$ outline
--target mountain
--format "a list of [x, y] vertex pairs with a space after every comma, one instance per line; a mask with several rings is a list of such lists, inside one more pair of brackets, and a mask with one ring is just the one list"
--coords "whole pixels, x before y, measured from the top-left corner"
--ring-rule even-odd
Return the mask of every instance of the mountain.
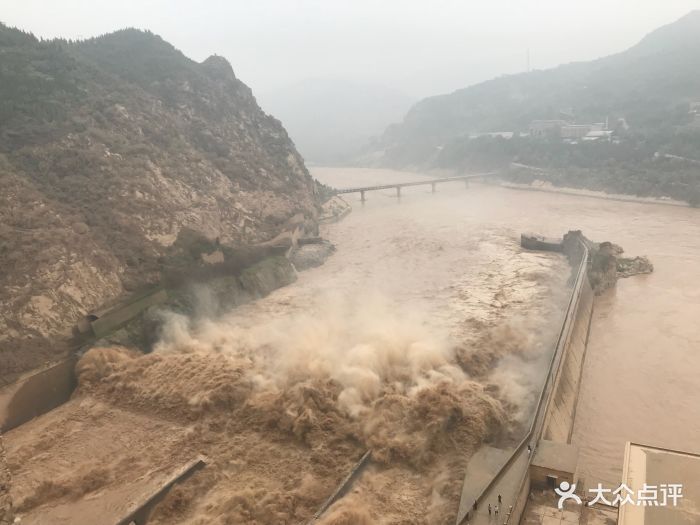
[[355, 82], [347, 79], [316, 78], [302, 81], [281, 89], [262, 94], [261, 99], [263, 107], [284, 122], [293, 141], [305, 159], [316, 164], [342, 164], [353, 158], [372, 137], [379, 135], [390, 124], [401, 120], [413, 101], [402, 92], [385, 87]]
[[250, 89], [236, 77], [230, 63], [216, 55], [198, 64], [152, 33], [128, 29], [81, 42], [41, 41], [31, 35], [0, 25], [0, 284], [0, 367], [3, 371], [24, 366], [15, 359], [23, 347], [50, 348], [52, 339], [66, 332], [86, 311], [126, 293], [157, 282], [169, 249], [182, 233], [195, 234], [235, 247], [266, 241], [278, 234], [287, 220], [298, 213], [312, 219], [317, 214], [317, 187], [280, 122], [261, 111]]
[[[551, 69], [501, 77], [444, 95], [424, 99], [413, 106], [400, 124], [389, 127], [378, 141], [371, 145], [365, 155], [384, 165], [396, 167], [417, 166], [470, 168], [470, 157], [484, 156], [474, 152], [478, 144], [467, 145], [470, 136], [488, 132], [527, 132], [531, 121], [539, 119], [558, 119], [563, 112], [576, 123], [615, 122], [623, 118], [629, 126], [630, 134], [653, 136], [654, 146], [663, 146], [664, 138], [672, 136], [677, 128], [690, 123], [689, 104], [700, 100], [700, 11], [694, 11], [674, 23], [654, 31], [632, 48], [624, 52], [589, 62], [573, 63]], [[521, 147], [509, 146], [512, 151], [501, 152], [504, 158], [516, 156]]]

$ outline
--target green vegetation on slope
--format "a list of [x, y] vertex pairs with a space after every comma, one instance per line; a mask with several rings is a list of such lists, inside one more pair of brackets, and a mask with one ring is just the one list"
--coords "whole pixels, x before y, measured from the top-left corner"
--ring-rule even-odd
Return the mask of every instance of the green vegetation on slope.
[[[700, 160], [700, 126], [693, 125], [694, 116], [689, 111], [693, 102], [700, 102], [700, 11], [695, 11], [673, 24], [659, 29], [625, 52], [590, 62], [568, 64], [554, 69], [502, 77], [445, 95], [425, 99], [414, 106], [401, 124], [390, 127], [372, 149], [383, 152], [382, 164], [394, 167], [412, 166], [469, 169], [504, 166], [514, 161], [549, 170], [572, 169], [572, 174], [562, 178], [554, 177], [555, 182], [576, 181], [578, 186], [595, 186], [644, 194], [662, 193], [683, 199], [686, 184], [698, 191], [698, 166], [682, 162], [661, 166], [652, 161], [656, 151]], [[481, 133], [504, 132], [527, 133], [532, 120], [562, 119], [562, 113], [573, 115], [576, 123], [610, 122], [611, 129], [618, 128], [619, 144], [564, 144], [560, 141], [524, 137], [510, 141], [487, 137], [469, 138]], [[616, 124], [623, 118], [630, 128]], [[641, 182], [655, 177], [655, 182]]]

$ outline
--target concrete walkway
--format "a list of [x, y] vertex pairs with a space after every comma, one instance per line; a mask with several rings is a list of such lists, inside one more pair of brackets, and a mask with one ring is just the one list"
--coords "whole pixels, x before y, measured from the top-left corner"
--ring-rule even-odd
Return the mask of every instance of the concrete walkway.
[[[531, 454], [525, 446], [517, 450], [512, 458], [508, 461], [508, 450], [499, 450], [484, 445], [471, 459], [467, 467], [456, 525], [516, 525], [514, 520], [510, 520], [510, 509], [516, 505], [517, 499], [529, 469]], [[562, 327], [534, 415], [532, 423], [524, 438], [534, 445], [538, 444], [542, 436], [548, 406], [565, 353], [568, 339], [574, 326], [578, 304], [586, 279], [586, 263], [588, 256], [588, 247], [579, 239], [583, 255], [579, 264], [573, 290]], [[499, 515], [495, 515], [496, 504], [499, 508]], [[493, 480], [492, 485], [487, 484], [490, 476]], [[487, 512], [490, 503], [493, 513]], [[507, 462], [508, 468], [502, 468]], [[497, 501], [500, 494], [501, 502]]]
[[552, 491], [540, 490], [534, 490], [523, 516], [522, 525], [615, 525], [617, 521], [617, 508], [599, 505], [587, 506], [585, 502], [580, 505], [571, 501], [565, 502], [564, 509], [557, 509], [558, 498]]
[[[501, 525], [506, 522], [509, 508], [514, 504], [529, 466], [529, 455], [526, 449], [522, 450], [514, 460], [510, 467], [488, 490], [479, 500], [476, 511], [473, 510], [473, 503], [481, 495], [488, 484], [498, 472], [513, 452], [513, 449], [505, 450], [484, 446], [472, 457], [467, 467], [458, 516], [457, 524], [482, 525]], [[495, 511], [495, 505], [499, 505], [499, 513], [496, 518]], [[493, 514], [489, 515], [488, 508], [490, 502]], [[497, 501], [500, 493], [502, 500], [500, 506]]]

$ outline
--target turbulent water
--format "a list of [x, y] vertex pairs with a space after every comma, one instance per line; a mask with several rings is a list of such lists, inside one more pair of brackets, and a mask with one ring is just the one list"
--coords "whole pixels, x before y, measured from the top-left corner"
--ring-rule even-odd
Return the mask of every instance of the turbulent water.
[[[99, 502], [123, 500], [125, 491], [143, 491], [144, 472], [156, 470], [165, 476], [188, 458], [205, 455], [208, 466], [172, 491], [153, 513], [153, 523], [224, 524], [234, 522], [257, 524], [306, 522], [367, 448], [375, 459], [348, 495], [330, 510], [322, 523], [454, 523], [466, 462], [483, 441], [511, 442], [519, 437], [541, 383], [566, 301], [569, 268], [562, 255], [521, 250], [518, 237], [523, 230], [555, 236], [580, 227], [591, 239], [616, 241], [633, 254], [647, 254], [656, 266], [655, 274], [627, 279], [597, 301], [573, 441], [581, 447], [581, 472], [589, 480], [618, 480], [626, 439], [691, 450], [700, 420], [692, 389], [697, 362], [699, 293], [685, 284], [697, 282], [700, 229], [697, 210], [508, 189], [488, 185], [449, 183], [431, 195], [429, 186], [404, 189], [400, 201], [392, 190], [368, 193], [365, 205], [350, 194], [353, 212], [339, 223], [322, 226], [322, 232], [338, 249], [323, 266], [300, 273], [298, 281], [260, 300], [213, 318], [205, 288], [200, 315], [190, 318], [171, 313], [156, 351], [145, 356], [118, 348], [90, 350], [78, 363], [79, 386], [71, 402], [5, 435], [10, 469], [13, 473], [13, 497], [25, 523], [38, 523], [49, 514], [56, 523], [94, 523], [90, 518], [107, 512]], [[313, 174], [326, 183], [338, 187], [427, 178], [423, 175], [376, 170], [318, 169]], [[99, 443], [108, 434], [110, 445], [85, 456], [85, 442]], [[105, 498], [82, 497], [98, 490], [106, 491]]]
[[[456, 188], [448, 190], [438, 186], [438, 206], [446, 222], [437, 226], [437, 232], [449, 229], [459, 236], [460, 226], [477, 217], [492, 226], [494, 257], [508, 257], [496, 233], [530, 230], [557, 237], [569, 229], [581, 229], [592, 240], [608, 240], [621, 244], [630, 255], [647, 254], [656, 268], [653, 274], [625, 279], [596, 301], [573, 439], [581, 450], [579, 469], [589, 485], [597, 480], [619, 483], [626, 440], [698, 452], [697, 437], [700, 433], [700, 408], [696, 387], [700, 365], [700, 288], [700, 210], [657, 204], [635, 203], [539, 192], [528, 192], [481, 186], [466, 190]], [[357, 171], [346, 177], [343, 171], [321, 170], [314, 174], [331, 183], [353, 185], [352, 178], [365, 182], [375, 175], [369, 171]], [[369, 193], [367, 210], [356, 213], [355, 221], [363, 214], [378, 214], [379, 202], [391, 199]], [[409, 211], [411, 196], [396, 206], [396, 215]], [[429, 207], [432, 196], [415, 196]]]
[[[354, 211], [340, 223], [323, 226], [321, 234], [335, 244], [337, 251], [323, 266], [300, 274], [298, 283], [279, 290], [268, 297], [233, 312], [229, 320], [239, 327], [248, 327], [247, 333], [285, 333], [285, 350], [290, 362], [303, 361], [301, 353], [325, 345], [324, 354], [336, 367], [345, 361], [341, 353], [358, 344], [383, 338], [382, 343], [392, 344], [392, 338], [420, 341], [426, 346], [415, 353], [421, 355], [456, 347], [460, 359], [468, 361], [471, 373], [498, 386], [501, 396], [512, 403], [520, 420], [528, 414], [534, 394], [541, 381], [564, 299], [569, 268], [561, 255], [523, 251], [518, 244], [522, 226], [497, 212], [509, 206], [498, 202], [509, 192], [495, 192], [482, 186], [466, 189], [463, 182], [442, 184], [434, 195], [428, 186], [404, 188], [400, 200], [392, 189], [368, 193], [366, 203], [359, 203], [359, 195], [346, 196]], [[426, 179], [425, 175], [385, 170], [318, 168], [311, 173], [325, 184], [338, 188]], [[323, 334], [310, 333], [309, 326], [318, 326], [318, 319], [327, 327]], [[550, 224], [543, 231], [562, 234], [562, 230]], [[260, 327], [260, 318], [270, 318], [272, 322]], [[296, 341], [302, 342], [300, 351], [295, 354]]]
[[[481, 188], [467, 189], [463, 182], [443, 185], [438, 194], [429, 194], [430, 186], [405, 190], [400, 201], [392, 191], [372, 193], [364, 205], [352, 201], [354, 211], [340, 223], [324, 226], [321, 234], [335, 244], [338, 250], [323, 266], [301, 273], [298, 282], [216, 319], [194, 320], [173, 316], [155, 353], [165, 356], [174, 352], [215, 352], [234, 357], [248, 409], [231, 416], [256, 422], [262, 410], [276, 415], [280, 406], [292, 433], [315, 450], [325, 450], [322, 460], [341, 465], [349, 457], [348, 443], [371, 449], [377, 466], [362, 477], [348, 508], [341, 505], [329, 513], [329, 522], [364, 519], [354, 514], [365, 509], [370, 519], [391, 523], [448, 523], [454, 520], [465, 463], [479, 444], [488, 439], [517, 440], [541, 385], [567, 293], [568, 265], [562, 255], [524, 251], [519, 245], [520, 227], [494, 216], [493, 208], [500, 197]], [[319, 170], [313, 175], [335, 187], [420, 178], [425, 176], [379, 171]], [[201, 396], [195, 394], [189, 405], [198, 405]]]
[[[354, 211], [340, 223], [322, 226], [322, 232], [338, 249], [323, 266], [300, 273], [298, 281], [248, 305], [215, 316], [206, 288], [200, 290], [201, 308], [191, 319], [171, 311], [154, 353], [143, 355], [120, 348], [95, 348], [84, 354], [77, 367], [79, 386], [71, 402], [6, 435], [13, 478], [13, 496], [24, 523], [38, 523], [49, 514], [55, 523], [87, 524], [105, 513], [104, 502], [122, 500], [124, 492], [146, 490], [138, 481], [154, 469], [165, 476], [188, 458], [205, 455], [208, 466], [179, 486], [160, 503], [150, 521], [163, 524], [306, 523], [368, 448], [373, 460], [350, 494], [328, 512], [323, 525], [343, 523], [454, 523], [467, 460], [484, 441], [512, 442], [520, 436], [541, 384], [567, 292], [568, 264], [560, 254], [529, 252], [519, 247], [520, 226], [493, 213], [503, 195], [481, 187], [467, 189], [459, 183], [445, 185], [433, 196], [423, 187], [405, 191], [400, 203], [391, 192], [372, 193], [364, 206], [353, 201]], [[411, 179], [418, 175], [350, 170], [316, 172], [323, 181], [336, 186], [356, 184], [360, 176], [374, 182]], [[108, 434], [112, 445], [86, 457], [83, 444], [102, 440]], [[137, 451], [132, 444], [146, 434], [150, 446]], [[98, 489], [105, 492], [103, 499], [82, 498]]]

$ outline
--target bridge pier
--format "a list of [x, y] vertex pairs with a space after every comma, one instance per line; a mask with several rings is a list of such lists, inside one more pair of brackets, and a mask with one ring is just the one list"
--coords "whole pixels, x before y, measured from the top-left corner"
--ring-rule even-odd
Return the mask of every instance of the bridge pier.
[[365, 195], [365, 191], [364, 190], [360, 192], [361, 196], [361, 202], [364, 203], [366, 199]]
[[469, 188], [469, 181], [468, 179], [464, 179], [465, 184], [465, 188], [469, 189], [467, 188]]
[[397, 186], [396, 189], [397, 198], [401, 198], [401, 186]]
[[436, 183], [432, 182], [434, 183], [431, 183], [431, 189], [432, 191], [430, 192], [435, 193], [436, 191]]

